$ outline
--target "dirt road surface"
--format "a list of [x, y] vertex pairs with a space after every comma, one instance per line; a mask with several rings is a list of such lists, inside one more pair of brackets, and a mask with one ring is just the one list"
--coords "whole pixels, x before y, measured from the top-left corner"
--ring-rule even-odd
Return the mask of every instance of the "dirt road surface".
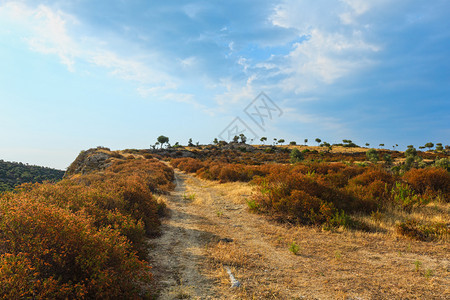
[[[170, 215], [163, 220], [162, 236], [151, 240], [151, 263], [160, 299], [450, 299], [450, 265], [448, 243], [431, 243], [411, 241], [377, 233], [365, 233], [349, 231], [331, 232], [311, 227], [294, 227], [280, 224], [248, 211], [246, 201], [252, 193], [252, 188], [249, 184], [237, 183], [220, 184], [216, 182], [202, 180], [176, 170], [177, 187], [166, 200]], [[232, 288], [227, 266], [242, 285]]]

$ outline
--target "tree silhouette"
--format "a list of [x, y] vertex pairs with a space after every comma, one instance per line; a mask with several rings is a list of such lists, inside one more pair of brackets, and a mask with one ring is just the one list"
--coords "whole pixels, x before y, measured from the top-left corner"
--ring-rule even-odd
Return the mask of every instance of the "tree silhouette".
[[426, 148], [429, 148], [429, 150], [432, 150], [430, 149], [434, 147], [434, 144], [431, 142], [429, 142], [424, 145]]
[[238, 136], [240, 137], [240, 142], [243, 144], [245, 144], [247, 140], [247, 137], [243, 134], [242, 133]]
[[168, 143], [169, 142], [169, 138], [165, 136], [162, 135], [158, 137], [157, 140], [160, 143], [161, 147], [162, 148], [164, 144]]

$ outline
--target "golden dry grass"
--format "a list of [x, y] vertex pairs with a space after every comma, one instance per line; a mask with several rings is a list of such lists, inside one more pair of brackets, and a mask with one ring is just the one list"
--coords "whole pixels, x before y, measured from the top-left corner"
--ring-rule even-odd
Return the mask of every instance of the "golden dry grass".
[[[393, 230], [389, 215], [382, 216], [377, 231], [371, 233], [347, 230], [323, 231], [316, 227], [294, 227], [273, 222], [260, 215], [250, 213], [247, 208], [246, 201], [253, 189], [248, 183], [231, 183], [221, 184], [182, 174], [185, 193], [195, 195], [194, 199], [183, 204], [183, 209], [201, 219], [195, 226], [196, 230], [207, 234], [208, 238], [203, 240], [204, 248], [199, 266], [201, 273], [215, 282], [216, 286], [213, 297], [219, 299], [413, 299], [444, 299], [450, 297], [449, 284], [449, 245], [446, 241], [430, 242], [411, 241], [398, 236]], [[443, 204], [436, 208], [431, 205], [423, 208], [417, 214], [428, 220], [440, 219], [448, 220], [448, 206]], [[229, 266], [235, 276], [243, 285], [239, 288], [230, 289], [230, 279], [223, 266]], [[293, 241], [299, 246], [298, 255], [294, 254], [288, 250]], [[438, 218], [432, 210], [439, 210]], [[233, 241], [225, 242], [220, 240], [225, 238]]]

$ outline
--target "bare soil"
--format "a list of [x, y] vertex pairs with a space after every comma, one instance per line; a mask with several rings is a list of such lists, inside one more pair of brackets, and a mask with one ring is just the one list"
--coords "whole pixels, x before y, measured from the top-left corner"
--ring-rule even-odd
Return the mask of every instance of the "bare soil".
[[[277, 223], [262, 216], [249, 212], [246, 202], [252, 191], [251, 185], [240, 183], [221, 184], [203, 180], [176, 170], [177, 188], [166, 200], [170, 216], [163, 220], [161, 237], [151, 240], [151, 261], [160, 299], [450, 299], [450, 251], [448, 243], [410, 241], [391, 234], [350, 231], [332, 232], [313, 227], [294, 227]], [[231, 289], [231, 281], [224, 267], [229, 267], [241, 286]]]

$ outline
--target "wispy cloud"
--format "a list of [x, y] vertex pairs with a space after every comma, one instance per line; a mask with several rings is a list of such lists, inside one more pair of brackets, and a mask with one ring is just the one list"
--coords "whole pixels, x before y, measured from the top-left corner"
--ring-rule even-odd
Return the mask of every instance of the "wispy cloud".
[[[75, 72], [77, 68], [77, 63], [86, 63], [91, 66], [100, 67], [107, 70], [112, 76], [136, 83], [140, 91], [158, 89], [175, 90], [177, 86], [172, 78], [166, 72], [151, 67], [149, 63], [144, 62], [150, 55], [158, 56], [154, 53], [148, 54], [140, 60], [121, 55], [108, 47], [108, 41], [94, 36], [89, 36], [79, 32], [80, 22], [76, 17], [62, 11], [43, 5], [32, 7], [20, 2], [7, 2], [0, 6], [0, 15], [5, 20], [9, 21], [8, 26], [21, 28], [22, 39], [29, 45], [30, 50], [44, 54], [57, 56], [62, 64], [66, 66], [70, 72]], [[140, 93], [144, 96], [148, 93]]]

